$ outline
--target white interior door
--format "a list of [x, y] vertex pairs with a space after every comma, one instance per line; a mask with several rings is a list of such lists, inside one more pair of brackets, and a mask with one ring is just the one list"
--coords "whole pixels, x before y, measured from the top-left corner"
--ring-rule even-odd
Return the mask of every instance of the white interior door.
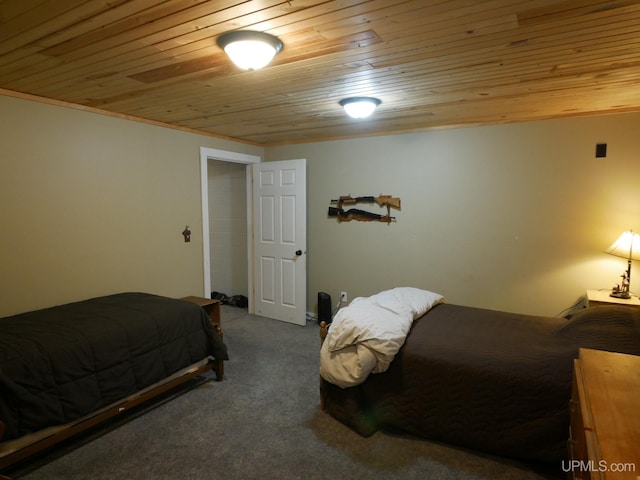
[[253, 278], [255, 307], [254, 312], [259, 315], [300, 325], [306, 325], [306, 159], [268, 162], [253, 165], [253, 203], [254, 233]]

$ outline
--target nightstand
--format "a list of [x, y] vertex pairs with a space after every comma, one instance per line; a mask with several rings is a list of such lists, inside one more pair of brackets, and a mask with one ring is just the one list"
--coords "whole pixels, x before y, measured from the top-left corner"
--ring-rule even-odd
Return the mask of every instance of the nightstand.
[[218, 335], [222, 338], [221, 324], [220, 305], [219, 300], [210, 299], [201, 297], [192, 296], [191, 296], [181, 298], [184, 300], [189, 301], [198, 305], [204, 309], [209, 317], [214, 326]]
[[587, 290], [586, 295], [585, 306], [588, 307], [602, 305], [611, 305], [613, 304], [640, 307], [640, 299], [637, 297], [632, 295], [631, 299], [623, 299], [609, 296], [610, 292], [609, 290]]
[[[204, 309], [213, 325], [216, 332], [222, 341], [223, 335], [221, 325], [220, 301], [218, 300], [194, 296], [188, 296], [181, 299], [198, 305]], [[216, 378], [219, 382], [222, 380], [224, 373], [224, 364], [222, 360], [216, 360]]]

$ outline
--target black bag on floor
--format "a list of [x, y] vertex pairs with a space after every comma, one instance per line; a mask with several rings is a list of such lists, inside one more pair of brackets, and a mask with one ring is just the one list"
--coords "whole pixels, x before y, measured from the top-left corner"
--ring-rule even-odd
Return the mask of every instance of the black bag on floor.
[[217, 292], [213, 291], [215, 292], [211, 292], [211, 298], [215, 300], [219, 300], [221, 304], [234, 306], [240, 308], [248, 308], [248, 297], [241, 295], [235, 295], [230, 297], [223, 293]]
[[248, 298], [242, 295], [235, 295], [231, 297], [230, 297], [227, 302], [229, 305], [234, 306], [240, 308], [246, 308], [248, 305]]
[[227, 304], [229, 298], [226, 294], [213, 291], [215, 292], [211, 292], [211, 299], [218, 300], [223, 304]]

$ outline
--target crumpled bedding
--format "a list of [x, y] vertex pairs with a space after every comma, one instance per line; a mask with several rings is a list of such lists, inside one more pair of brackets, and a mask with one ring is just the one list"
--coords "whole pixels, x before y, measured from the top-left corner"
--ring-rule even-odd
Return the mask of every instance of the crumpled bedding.
[[434, 306], [445, 301], [443, 295], [412, 287], [398, 287], [367, 297], [359, 297], [353, 300], [349, 306], [338, 311], [321, 348], [320, 361], [320, 375], [328, 381], [343, 388], [357, 385], [365, 381], [368, 375], [385, 372], [404, 342], [414, 320], [423, 315]]

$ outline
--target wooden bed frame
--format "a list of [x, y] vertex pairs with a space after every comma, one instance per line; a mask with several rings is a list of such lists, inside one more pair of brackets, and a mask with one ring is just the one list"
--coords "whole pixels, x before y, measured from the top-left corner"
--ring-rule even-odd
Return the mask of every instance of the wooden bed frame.
[[[1, 441], [6, 426], [0, 420], [0, 472], [17, 463], [26, 459], [71, 437], [94, 427], [110, 419], [123, 414], [131, 409], [173, 389], [198, 376], [210, 371], [216, 372], [216, 381], [222, 381], [224, 373], [224, 361], [208, 357], [179, 371], [159, 382], [75, 421], [62, 425], [52, 427], [6, 442]], [[219, 301], [194, 296], [182, 298], [200, 305], [207, 313], [218, 335], [222, 338], [222, 333]], [[0, 480], [10, 480], [10, 477], [0, 474]]]
[[[88, 416], [67, 424], [51, 428], [8, 442], [4, 445], [0, 444], [0, 471], [60, 442], [72, 436], [87, 430], [105, 421], [122, 414], [139, 405], [181, 385], [191, 379], [211, 370], [216, 371], [216, 365], [219, 361], [208, 358], [199, 363], [189, 367], [148, 388], [110, 405]], [[0, 421], [0, 435], [4, 430], [4, 425]], [[216, 380], [221, 381], [216, 372]], [[8, 451], [5, 456], [3, 449]]]
[[[320, 343], [321, 347], [324, 342], [327, 335], [330, 324], [324, 321], [320, 321], [320, 328], [319, 332], [320, 338]], [[326, 411], [325, 404], [325, 400], [326, 396], [324, 387], [324, 383], [322, 377], [320, 376], [319, 388], [320, 396], [320, 406], [321, 410]]]

